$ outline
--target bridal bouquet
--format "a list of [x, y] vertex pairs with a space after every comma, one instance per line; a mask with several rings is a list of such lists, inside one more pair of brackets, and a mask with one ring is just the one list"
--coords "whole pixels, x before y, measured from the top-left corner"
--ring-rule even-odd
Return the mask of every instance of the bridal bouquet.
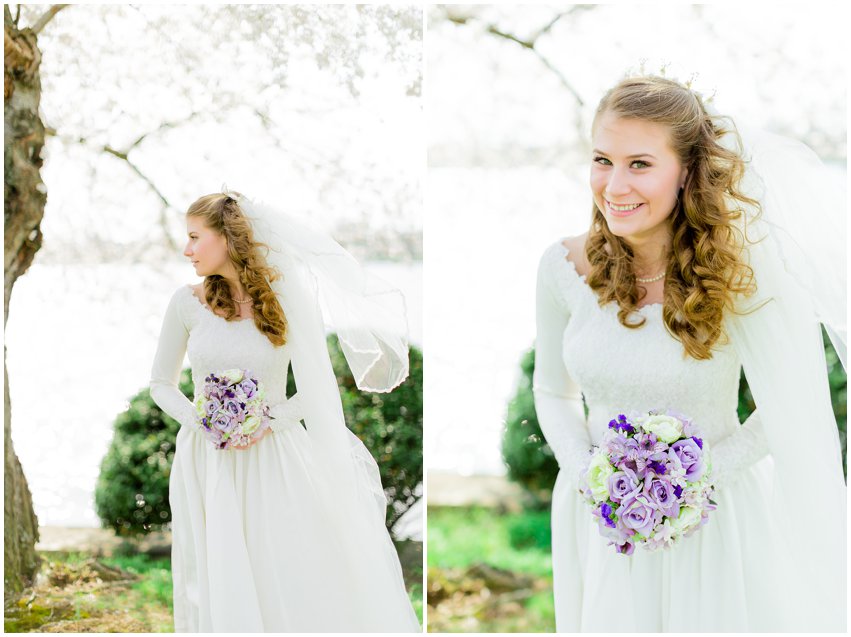
[[710, 455], [691, 421], [679, 415], [653, 411], [628, 419], [623, 413], [611, 421], [599, 447], [595, 447], [580, 481], [580, 491], [592, 508], [592, 513], [597, 519], [600, 531], [620, 553], [630, 555], [638, 545], [650, 550], [672, 546], [708, 521], [708, 513], [717, 507], [710, 498], [713, 488], [709, 481], [711, 469]]
[[206, 377], [203, 391], [197, 398], [195, 404], [198, 420], [202, 430], [217, 450], [229, 449], [235, 445], [242, 446], [263, 435], [268, 428], [272, 419], [268, 405], [265, 401], [265, 391], [259, 380], [252, 377], [250, 370], [230, 369], [217, 374], [213, 373]]

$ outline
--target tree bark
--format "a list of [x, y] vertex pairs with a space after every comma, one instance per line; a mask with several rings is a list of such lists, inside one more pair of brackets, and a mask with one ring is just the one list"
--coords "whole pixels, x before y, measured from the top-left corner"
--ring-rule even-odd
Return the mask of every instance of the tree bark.
[[[44, 126], [39, 115], [41, 90], [39, 68], [41, 57], [34, 32], [27, 28], [20, 31], [12, 18], [8, 5], [4, 5], [4, 300], [4, 327], [7, 321], [12, 288], [17, 278], [26, 272], [41, 246], [42, 236], [40, 228], [46, 200], [46, 189], [40, 175], [42, 160], [41, 153], [44, 142]], [[33, 509], [30, 491], [21, 466], [13, 447], [11, 435], [11, 407], [4, 347], [4, 436], [5, 446], [4, 469], [4, 563], [5, 567], [4, 590], [6, 594], [17, 592], [31, 584], [39, 563], [34, 547], [38, 537], [38, 521]]]

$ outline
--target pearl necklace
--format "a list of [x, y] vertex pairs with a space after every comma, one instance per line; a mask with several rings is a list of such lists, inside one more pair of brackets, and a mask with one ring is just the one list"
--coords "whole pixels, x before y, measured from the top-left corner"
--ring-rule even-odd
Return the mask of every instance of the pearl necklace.
[[253, 300], [249, 297], [248, 299], [240, 301], [232, 297], [232, 300], [240, 304], [251, 302]]
[[636, 276], [636, 281], [643, 283], [651, 283], [657, 281], [661, 279], [665, 276], [666, 272], [664, 269], [660, 274], [654, 277], [648, 278], [642, 278]]

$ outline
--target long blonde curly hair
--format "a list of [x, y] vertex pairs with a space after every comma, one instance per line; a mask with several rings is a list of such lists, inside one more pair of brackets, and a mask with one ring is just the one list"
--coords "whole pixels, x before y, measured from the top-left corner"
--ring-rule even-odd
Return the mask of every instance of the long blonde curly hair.
[[[679, 83], [656, 75], [623, 79], [605, 94], [597, 107], [593, 127], [605, 112], [619, 117], [664, 124], [670, 132], [669, 144], [688, 171], [683, 189], [668, 220], [672, 233], [672, 244], [665, 275], [663, 317], [667, 330], [684, 345], [685, 354], [699, 360], [711, 359], [714, 344], [727, 341], [722, 324], [725, 309], [735, 312], [733, 303], [737, 294], [752, 295], [756, 289], [752, 270], [742, 258], [745, 237], [734, 223], [744, 212], [742, 205], [752, 206], [759, 212], [759, 203], [739, 190], [739, 185], [745, 171], [745, 162], [740, 154], [719, 145], [720, 137], [731, 133], [741, 149], [741, 139], [732, 121], [725, 127], [723, 117], [708, 115], [700, 95]], [[594, 202], [592, 212], [592, 222], [585, 248], [590, 267], [587, 283], [598, 294], [600, 306], [616, 300], [620, 323], [629, 328], [641, 327], [647, 320], [636, 313], [638, 302], [646, 296], [647, 290], [637, 284], [633, 268], [633, 251], [627, 242], [610, 231], [603, 214]]]
[[[266, 244], [254, 240], [252, 228], [235, 198], [226, 193], [215, 193], [202, 196], [189, 206], [186, 215], [201, 218], [205, 226], [226, 237], [228, 255], [241, 282], [252, 301], [253, 317], [256, 327], [276, 346], [284, 345], [287, 339], [288, 325], [284, 312], [270, 284], [282, 276], [278, 269], [268, 264], [261, 248], [270, 249]], [[226, 279], [219, 275], [209, 275], [204, 278], [203, 286], [205, 299], [209, 307], [229, 321], [239, 320], [239, 310]]]

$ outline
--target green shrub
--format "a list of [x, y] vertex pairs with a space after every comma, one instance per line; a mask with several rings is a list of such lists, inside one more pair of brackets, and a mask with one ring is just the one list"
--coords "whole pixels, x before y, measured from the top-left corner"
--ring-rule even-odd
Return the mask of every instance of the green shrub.
[[[159, 409], [146, 388], [131, 398], [129, 408], [115, 419], [113, 439], [102, 463], [95, 491], [95, 509], [104, 526], [113, 528], [119, 535], [134, 535], [161, 529], [172, 520], [168, 499], [168, 485], [179, 424]], [[412, 347], [410, 353], [410, 375], [403, 384], [389, 394], [375, 394], [358, 391], [335, 337], [331, 336], [328, 345], [339, 386], [347, 425], [364, 443], [377, 460], [388, 499], [388, 529], [419, 499], [416, 490], [422, 479], [422, 353]], [[195, 392], [190, 370], [184, 369], [179, 380], [179, 390], [191, 400]], [[288, 377], [288, 395], [296, 390], [291, 370]]]
[[[532, 376], [534, 368], [534, 350], [530, 350], [521, 359], [521, 376], [515, 396], [508, 404], [506, 422], [502, 443], [502, 455], [507, 468], [509, 478], [523, 486], [528, 496], [527, 507], [536, 508], [548, 505], [558, 469], [557, 463], [551, 450], [544, 439], [537, 419], [532, 391]], [[847, 376], [824, 330], [823, 335], [832, 403], [837, 422], [842, 448], [843, 468], [846, 472]], [[754, 411], [755, 405], [746, 380], [742, 374], [739, 391], [738, 414], [742, 422]]]
[[510, 545], [518, 550], [532, 548], [550, 551], [552, 542], [550, 509], [543, 510], [527, 511], [524, 515], [513, 518], [507, 524]]
[[534, 349], [526, 353], [521, 359], [521, 374], [515, 397], [509, 402], [502, 444], [502, 454], [510, 479], [519, 483], [525, 490], [530, 498], [526, 505], [532, 508], [548, 504], [558, 470], [558, 464], [551, 449], [544, 439], [539, 425], [535, 409], [532, 387], [535, 354]]
[[[131, 535], [160, 529], [172, 519], [168, 499], [168, 484], [175, 447], [175, 439], [180, 427], [179, 423], [163, 413], [150, 397], [149, 389], [145, 388], [130, 399], [129, 408], [115, 419], [113, 440], [103, 460], [95, 490], [95, 509], [104, 526], [113, 528], [119, 535]], [[193, 383], [188, 369], [181, 372], [178, 389], [191, 400], [193, 395]]]

